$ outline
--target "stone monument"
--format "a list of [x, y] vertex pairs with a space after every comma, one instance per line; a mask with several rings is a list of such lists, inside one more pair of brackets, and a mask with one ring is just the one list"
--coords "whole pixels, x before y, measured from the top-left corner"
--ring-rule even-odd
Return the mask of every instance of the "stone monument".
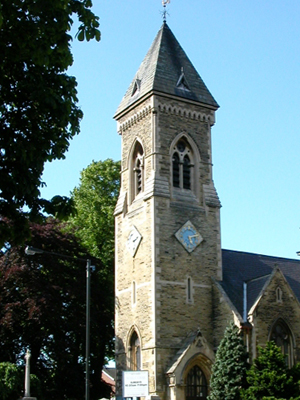
[[38, 400], [35, 398], [30, 396], [30, 359], [31, 355], [29, 350], [28, 348], [25, 357], [26, 362], [25, 371], [25, 391], [24, 396], [22, 400]]

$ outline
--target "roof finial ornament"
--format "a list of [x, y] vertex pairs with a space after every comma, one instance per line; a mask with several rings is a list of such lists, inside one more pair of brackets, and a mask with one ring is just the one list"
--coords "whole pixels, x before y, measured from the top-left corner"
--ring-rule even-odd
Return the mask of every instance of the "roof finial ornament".
[[164, 24], [166, 21], [166, 17], [168, 13], [167, 12], [166, 7], [168, 3], [169, 5], [170, 1], [171, 0], [162, 0], [162, 4], [164, 8], [164, 9], [163, 13], [162, 11], [163, 19]]

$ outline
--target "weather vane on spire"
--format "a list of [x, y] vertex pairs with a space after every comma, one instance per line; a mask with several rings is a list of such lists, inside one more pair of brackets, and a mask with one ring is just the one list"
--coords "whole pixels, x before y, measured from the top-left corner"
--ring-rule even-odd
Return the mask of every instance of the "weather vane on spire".
[[169, 5], [170, 1], [171, 0], [162, 0], [162, 4], [164, 8], [164, 10], [162, 14], [163, 16], [163, 21], [166, 22], [166, 17], [168, 13], [167, 14], [166, 7], [168, 3]]

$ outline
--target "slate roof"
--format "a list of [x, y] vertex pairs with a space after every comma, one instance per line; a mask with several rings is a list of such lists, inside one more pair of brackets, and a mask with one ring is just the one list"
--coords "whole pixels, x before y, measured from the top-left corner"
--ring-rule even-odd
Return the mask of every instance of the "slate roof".
[[223, 280], [220, 284], [240, 314], [243, 315], [243, 283], [247, 281], [247, 312], [255, 302], [263, 287], [276, 267], [280, 269], [297, 298], [300, 302], [300, 261], [296, 260], [237, 251], [227, 250], [222, 250], [223, 276]]
[[180, 97], [208, 105], [217, 110], [218, 105], [189, 59], [172, 32], [166, 23], [164, 22], [128, 89], [119, 106], [116, 112], [115, 117], [134, 103], [153, 91], [161, 93]]

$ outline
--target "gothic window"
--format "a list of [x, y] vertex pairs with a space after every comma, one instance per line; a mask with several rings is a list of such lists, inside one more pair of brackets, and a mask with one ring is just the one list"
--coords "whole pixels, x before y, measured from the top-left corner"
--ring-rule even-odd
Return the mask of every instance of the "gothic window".
[[292, 338], [291, 333], [288, 327], [283, 320], [279, 319], [277, 322], [274, 326], [271, 333], [270, 339], [274, 341], [276, 345], [280, 348], [283, 354], [285, 355], [286, 363], [288, 367], [292, 367], [293, 365], [292, 348]]
[[203, 372], [199, 366], [195, 365], [196, 366], [192, 367], [188, 373], [186, 381], [186, 400], [193, 400], [206, 399], [207, 397], [207, 381]]
[[192, 178], [193, 172], [192, 151], [186, 139], [183, 137], [179, 139], [179, 140], [174, 147], [172, 157], [172, 169], [173, 187], [178, 188], [189, 190], [192, 190]]
[[277, 287], [276, 290], [276, 301], [279, 303], [283, 302], [282, 301], [282, 291], [280, 287]]
[[132, 169], [132, 200], [140, 193], [143, 191], [144, 181], [144, 154], [143, 149], [140, 143], [138, 142], [137, 141], [133, 152], [132, 163], [133, 168]]
[[141, 354], [140, 341], [138, 336], [135, 330], [132, 334], [130, 342], [130, 369], [133, 370], [140, 370], [141, 368]]

